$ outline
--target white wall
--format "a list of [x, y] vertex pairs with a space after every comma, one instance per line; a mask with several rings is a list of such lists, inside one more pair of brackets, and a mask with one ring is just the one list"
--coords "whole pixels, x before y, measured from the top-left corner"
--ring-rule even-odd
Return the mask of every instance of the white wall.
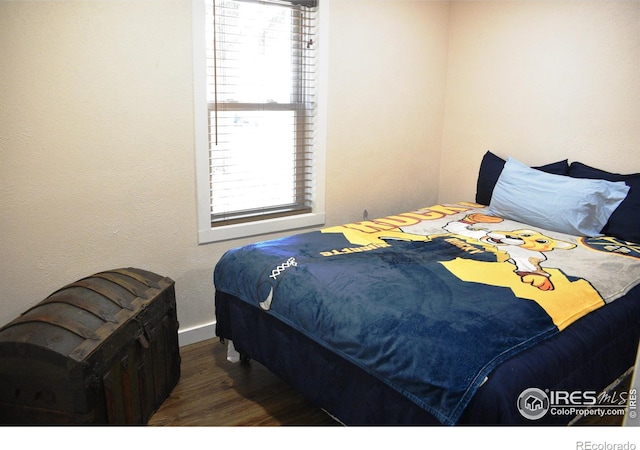
[[190, 1], [77, 1], [59, 2], [0, 2], [0, 203], [2, 207], [0, 253], [0, 322], [6, 322], [62, 285], [98, 271], [121, 266], [138, 266], [173, 278], [178, 284], [180, 315], [186, 325], [211, 315], [211, 307], [203, 299], [211, 294], [208, 270], [213, 256], [196, 246], [194, 200], [194, 172], [192, 119]]
[[367, 209], [371, 218], [379, 217], [433, 204], [437, 201], [438, 175], [443, 117], [447, 50], [449, 5], [445, 2], [388, 0], [338, 0], [331, 3], [329, 122], [326, 201], [329, 223], [339, 224], [361, 220], [363, 209]]
[[[203, 333], [181, 341], [212, 336], [209, 326], [214, 320], [212, 270], [224, 251], [256, 238], [205, 245], [197, 245], [191, 53], [191, 0], [126, 1], [120, 0], [0, 2], [0, 256], [0, 325], [7, 322], [61, 286], [101, 270], [129, 266], [144, 268], [175, 279], [181, 332], [205, 326]], [[437, 194], [439, 150], [443, 116], [448, 4], [439, 2], [342, 0], [330, 2], [329, 83], [326, 213], [330, 225], [359, 219], [365, 207], [373, 214], [385, 215], [435, 202]]]
[[640, 1], [516, 1], [474, 2], [452, 2], [445, 122], [443, 137], [440, 194], [440, 201], [474, 199], [478, 166], [485, 151], [490, 150], [502, 156], [510, 155], [530, 165], [544, 164], [566, 158], [607, 170], [625, 173], [640, 171]]

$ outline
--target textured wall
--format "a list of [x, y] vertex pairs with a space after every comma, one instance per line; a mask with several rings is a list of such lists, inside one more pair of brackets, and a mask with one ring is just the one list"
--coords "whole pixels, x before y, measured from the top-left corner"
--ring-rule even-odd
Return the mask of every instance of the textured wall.
[[485, 150], [491, 150], [503, 156], [511, 155], [532, 166], [567, 158], [612, 171], [640, 173], [640, 56], [640, 1], [550, 1], [482, 2], [452, 2], [445, 122], [443, 137], [440, 200], [474, 199], [478, 165]]
[[[111, 267], [138, 266], [181, 280], [194, 268], [190, 260], [197, 258], [194, 233], [194, 183], [191, 90], [190, 2], [70, 2], [4, 2], [0, 4], [0, 153], [0, 192], [2, 240], [0, 244], [0, 322], [5, 322], [30, 305], [41, 300], [54, 289], [83, 276]], [[186, 286], [182, 282], [180, 292], [184, 295]]]
[[421, 1], [340, 0], [332, 2], [331, 11], [328, 138], [327, 171], [329, 175], [326, 198], [329, 222], [344, 223], [361, 219], [361, 211], [366, 207], [371, 217], [380, 217], [436, 203], [437, 196], [446, 71], [449, 5], [445, 2]]

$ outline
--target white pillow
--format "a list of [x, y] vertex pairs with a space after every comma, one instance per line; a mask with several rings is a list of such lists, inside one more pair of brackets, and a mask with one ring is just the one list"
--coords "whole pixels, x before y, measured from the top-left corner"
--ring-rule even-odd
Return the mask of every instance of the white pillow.
[[495, 215], [545, 229], [580, 236], [598, 236], [613, 212], [625, 198], [630, 188], [623, 182], [612, 182], [604, 180], [581, 179], [547, 173], [533, 169], [509, 157], [496, 184], [490, 204], [489, 211]]

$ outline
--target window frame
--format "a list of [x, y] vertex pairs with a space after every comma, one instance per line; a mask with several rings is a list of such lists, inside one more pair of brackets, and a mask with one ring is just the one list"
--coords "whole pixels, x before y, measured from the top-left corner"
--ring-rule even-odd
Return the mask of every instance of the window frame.
[[206, 87], [205, 0], [192, 0], [193, 65], [194, 101], [194, 127], [195, 151], [198, 242], [202, 244], [288, 231], [297, 229], [324, 225], [325, 221], [324, 197], [325, 191], [325, 170], [327, 107], [327, 37], [329, 0], [319, 0], [317, 48], [316, 59], [317, 63], [316, 76], [316, 119], [314, 137], [313, 188], [312, 197], [312, 212], [223, 225], [212, 226], [211, 213], [208, 125], [209, 106], [207, 102]]

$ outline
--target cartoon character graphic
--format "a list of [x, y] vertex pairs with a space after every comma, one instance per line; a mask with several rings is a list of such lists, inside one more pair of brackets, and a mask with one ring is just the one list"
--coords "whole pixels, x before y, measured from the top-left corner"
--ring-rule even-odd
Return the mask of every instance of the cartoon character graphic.
[[558, 249], [567, 250], [576, 247], [575, 244], [555, 239], [533, 230], [523, 229], [508, 231], [489, 230], [478, 225], [484, 223], [498, 223], [503, 222], [501, 218], [480, 213], [467, 214], [462, 220], [450, 222], [443, 227], [448, 232], [456, 235], [474, 239], [485, 245], [493, 246], [499, 252], [507, 254], [507, 261], [516, 266], [514, 272], [518, 275], [523, 283], [529, 284], [543, 291], [553, 290], [554, 286], [550, 278], [550, 274], [543, 269], [540, 264], [547, 260], [545, 253]]

